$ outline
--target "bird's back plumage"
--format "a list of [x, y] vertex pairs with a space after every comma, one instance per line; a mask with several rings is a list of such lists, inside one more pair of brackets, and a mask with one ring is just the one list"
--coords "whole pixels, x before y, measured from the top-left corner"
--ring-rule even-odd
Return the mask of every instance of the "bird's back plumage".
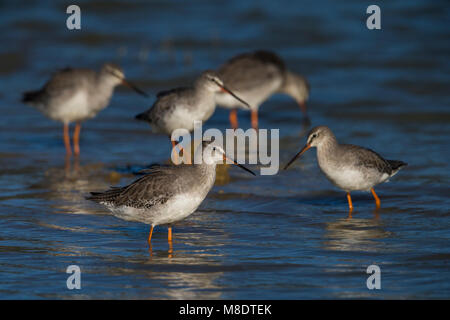
[[396, 160], [388, 160], [384, 159], [381, 155], [374, 151], [370, 149], [358, 146], [345, 144], [339, 146], [345, 150], [345, 154], [349, 157], [356, 158], [354, 162], [356, 166], [361, 166], [365, 168], [373, 168], [377, 170], [381, 173], [385, 173], [391, 176], [395, 174], [400, 168], [407, 165], [405, 162]]
[[211, 116], [215, 109], [214, 93], [203, 91], [201, 97], [194, 87], [181, 87], [158, 93], [157, 98], [151, 108], [146, 111], [135, 116], [136, 119], [146, 121], [150, 123], [154, 132], [164, 133], [170, 135], [175, 129], [184, 128], [190, 131], [193, 130], [195, 120], [205, 121]]
[[[272, 52], [264, 51], [255, 51], [257, 52], [245, 53], [232, 58], [219, 68], [218, 73], [226, 86], [240, 97], [250, 104], [252, 109], [256, 109], [273, 94], [277, 92], [284, 83], [285, 69], [285, 65], [281, 58]], [[216, 98], [217, 103], [222, 106], [228, 108], [245, 108], [242, 104], [224, 93], [219, 93]]]
[[[175, 172], [172, 168], [156, 166], [152, 170], [148, 170], [146, 175], [143, 176], [127, 186], [121, 187], [113, 187], [104, 192], [91, 192], [91, 196], [86, 199], [103, 204], [115, 206], [127, 206], [135, 208], [150, 208], [155, 205], [162, 204], [167, 201], [173, 191], [172, 185], [176, 183], [177, 177]], [[172, 180], [172, 184], [168, 182]]]
[[93, 117], [108, 104], [113, 91], [113, 85], [99, 85], [99, 77], [96, 71], [88, 69], [83, 69], [65, 68], [53, 74], [40, 90], [26, 92], [23, 94], [22, 101], [36, 107], [40, 111], [51, 119], [64, 122], [81, 121]]
[[232, 58], [219, 68], [218, 72], [221, 78], [230, 89], [240, 92], [247, 90], [251, 90], [260, 86], [277, 78], [281, 78], [283, 73], [285, 70], [285, 65], [281, 58], [272, 52], [264, 51], [257, 51], [250, 53], [245, 53]]

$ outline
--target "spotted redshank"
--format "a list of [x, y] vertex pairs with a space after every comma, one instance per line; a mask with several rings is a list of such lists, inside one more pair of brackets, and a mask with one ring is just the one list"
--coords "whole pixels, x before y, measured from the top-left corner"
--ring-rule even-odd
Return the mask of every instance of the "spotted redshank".
[[[309, 96], [309, 87], [308, 83], [304, 77], [288, 70], [280, 57], [274, 53], [266, 51], [257, 51], [250, 53], [245, 53], [232, 58], [219, 68], [218, 72], [219, 76], [230, 89], [243, 99], [248, 102], [251, 107], [251, 119], [252, 127], [258, 129], [258, 110], [260, 105], [276, 93], [283, 93], [292, 97], [299, 105], [308, 123], [309, 120], [307, 116], [306, 102]], [[223, 107], [231, 109], [230, 116], [230, 121], [232, 128], [236, 129], [238, 127], [237, 112], [237, 108], [243, 108], [243, 105], [237, 101], [224, 94], [218, 94], [216, 98], [217, 104]]]
[[88, 200], [92, 200], [105, 206], [116, 216], [125, 220], [141, 222], [151, 225], [148, 241], [150, 246], [154, 227], [158, 225], [169, 225], [168, 234], [169, 243], [172, 243], [172, 224], [185, 218], [195, 212], [213, 186], [216, 178], [216, 164], [228, 159], [241, 168], [255, 175], [252, 171], [234, 161], [229, 159], [222, 148], [214, 143], [204, 141], [197, 149], [195, 153], [195, 160], [193, 165], [182, 164], [177, 166], [161, 166], [157, 165], [145, 170], [147, 174], [125, 187], [113, 188], [104, 192], [92, 192]]
[[125, 79], [124, 74], [120, 67], [110, 63], [104, 64], [99, 72], [88, 69], [78, 69], [66, 68], [55, 73], [42, 89], [24, 93], [22, 101], [36, 107], [40, 111], [52, 120], [63, 122], [64, 126], [64, 142], [66, 150], [66, 155], [70, 156], [72, 153], [70, 144], [69, 129], [69, 125], [72, 121], [76, 123], [73, 136], [74, 154], [78, 156], [80, 152], [79, 143], [79, 138], [81, 127], [81, 122], [94, 117], [109, 104], [110, 99], [116, 86], [122, 84], [130, 87], [140, 94], [147, 96], [147, 94]]
[[320, 169], [331, 182], [339, 188], [347, 192], [348, 202], [350, 213], [353, 209], [350, 191], [371, 191], [375, 200], [377, 209], [380, 207], [380, 200], [374, 190], [374, 186], [387, 181], [392, 177], [403, 167], [408, 164], [397, 160], [386, 160], [374, 151], [358, 146], [346, 144], [339, 144], [333, 132], [327, 126], [319, 126], [314, 128], [309, 132], [306, 144], [285, 167], [284, 170], [307, 150], [312, 147], [317, 147], [317, 158]]
[[[215, 71], [204, 71], [191, 87], [183, 87], [161, 92], [157, 95], [157, 99], [150, 109], [136, 116], [136, 119], [147, 121], [151, 126], [153, 132], [166, 134], [170, 138], [173, 131], [180, 128], [184, 128], [191, 132], [194, 128], [194, 121], [206, 121], [211, 117], [215, 110], [216, 105], [215, 98], [217, 92], [222, 92], [244, 105], [247, 109], [251, 108], [248, 104], [237, 96], [229, 89], [224, 84]], [[172, 145], [175, 146], [176, 142], [172, 140]]]

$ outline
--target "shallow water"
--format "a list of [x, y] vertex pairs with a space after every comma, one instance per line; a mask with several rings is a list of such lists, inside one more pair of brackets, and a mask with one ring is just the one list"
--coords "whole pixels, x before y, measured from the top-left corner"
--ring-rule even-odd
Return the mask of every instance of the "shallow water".
[[[354, 0], [341, 4], [331, 1], [308, 1], [295, 4], [270, 1], [245, 2], [235, 0], [223, 2], [197, 1], [189, 6], [177, 1], [131, 2], [79, 1], [82, 12], [82, 31], [68, 31], [65, 27], [65, 2], [17, 1], [0, 4], [0, 131], [0, 298], [134, 298], [207, 299], [388, 298], [450, 298], [449, 138], [450, 134], [449, 89], [449, 9], [445, 1], [415, 1], [382, 4], [382, 31], [368, 31], [365, 26], [367, 4]], [[310, 115], [313, 125], [330, 125], [340, 141], [367, 146], [390, 159], [400, 159], [410, 164], [389, 182], [376, 188], [382, 202], [381, 210], [375, 211], [371, 193], [353, 193], [354, 212], [349, 219], [345, 194], [331, 185], [317, 168], [314, 152], [310, 151], [289, 170], [274, 176], [251, 176], [237, 168], [220, 169], [217, 184], [195, 214], [174, 226], [173, 251], [169, 252], [166, 226], [155, 229], [151, 255], [146, 242], [148, 225], [119, 220], [100, 207], [83, 199], [87, 192], [125, 184], [136, 178], [132, 172], [151, 163], [167, 161], [171, 147], [166, 137], [151, 134], [148, 125], [134, 120], [132, 116], [148, 108], [154, 99], [147, 100], [119, 87], [108, 108], [82, 126], [81, 142], [82, 156], [79, 163], [65, 164], [61, 125], [45, 118], [37, 111], [20, 103], [21, 92], [41, 86], [51, 72], [67, 65], [97, 67], [109, 59], [121, 64], [129, 78], [153, 95], [160, 90], [188, 83], [201, 70], [215, 67], [233, 54], [260, 48], [272, 49], [284, 57], [289, 67], [303, 73], [311, 83]], [[280, 161], [284, 165], [305, 142], [300, 111], [291, 99], [276, 95], [260, 109], [260, 128], [280, 128]], [[82, 290], [66, 289], [66, 267], [75, 263], [82, 269]], [[381, 290], [366, 289], [366, 268], [373, 263], [381, 267]], [[228, 126], [228, 111], [219, 108], [204, 127], [224, 129]], [[248, 113], [239, 112], [241, 126], [250, 127]]]

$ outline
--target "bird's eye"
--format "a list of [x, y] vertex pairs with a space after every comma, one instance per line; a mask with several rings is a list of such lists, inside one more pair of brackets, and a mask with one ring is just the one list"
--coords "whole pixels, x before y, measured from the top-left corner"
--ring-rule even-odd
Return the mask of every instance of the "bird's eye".
[[312, 137], [312, 138], [316, 138], [317, 136], [317, 134], [313, 134]]
[[213, 147], [213, 151], [216, 151], [216, 147]]

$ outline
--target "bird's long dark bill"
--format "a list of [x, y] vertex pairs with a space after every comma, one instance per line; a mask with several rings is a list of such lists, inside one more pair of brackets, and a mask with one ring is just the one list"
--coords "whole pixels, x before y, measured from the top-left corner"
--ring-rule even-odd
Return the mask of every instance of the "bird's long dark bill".
[[227, 93], [229, 94], [242, 103], [250, 109], [250, 105], [234, 94], [234, 93], [224, 86], [221, 86], [222, 91]]
[[231, 159], [224, 155], [223, 157], [224, 161], [228, 160], [232, 162], [237, 166], [255, 176], [256, 176], [255, 173], [250, 170], [242, 165]]
[[292, 159], [284, 168], [285, 171], [298, 157], [299, 157], [312, 146], [308, 144], [306, 144]]
[[124, 79], [122, 80], [122, 84], [123, 84], [129, 87], [138, 93], [146, 97], [149, 97], [148, 94], [143, 91], [137, 87], [133, 84], [129, 82]]

